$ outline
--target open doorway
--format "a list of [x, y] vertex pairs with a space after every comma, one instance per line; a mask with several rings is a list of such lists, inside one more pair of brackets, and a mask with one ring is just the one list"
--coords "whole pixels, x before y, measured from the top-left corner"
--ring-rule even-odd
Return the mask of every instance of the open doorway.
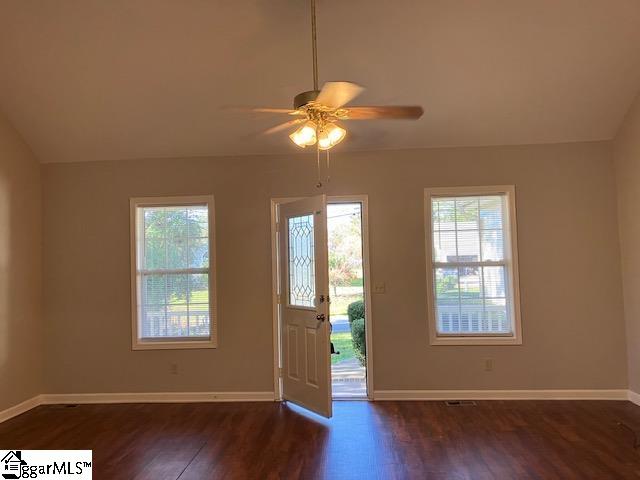
[[[368, 208], [367, 195], [336, 196], [320, 197], [276, 198], [271, 200], [273, 318], [274, 360], [274, 384], [275, 400], [288, 400], [330, 418], [331, 399], [371, 399], [374, 390], [372, 379], [372, 358], [371, 299], [368, 236]], [[300, 305], [290, 297], [301, 287], [306, 293], [306, 304]], [[330, 354], [330, 341], [334, 341], [335, 354]], [[304, 228], [298, 228], [303, 219]], [[298, 370], [305, 367], [302, 376]]]
[[367, 357], [366, 307], [363, 232], [363, 203], [355, 201], [328, 201], [327, 208], [327, 221], [329, 273], [331, 338], [332, 348], [331, 363], [332, 395], [334, 399], [349, 398], [367, 398]]

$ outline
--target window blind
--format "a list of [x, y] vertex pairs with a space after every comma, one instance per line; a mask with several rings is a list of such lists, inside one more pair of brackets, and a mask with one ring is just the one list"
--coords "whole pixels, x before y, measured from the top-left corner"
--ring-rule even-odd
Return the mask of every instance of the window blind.
[[138, 335], [141, 340], [188, 339], [206, 339], [211, 337], [209, 273], [210, 260], [209, 223], [208, 205], [137, 207], [137, 264], [139, 325]]
[[508, 234], [509, 230], [506, 199], [506, 195], [486, 195], [431, 198], [432, 226], [432, 273], [434, 291], [436, 328], [438, 335], [513, 335], [513, 320], [511, 316], [510, 280]]

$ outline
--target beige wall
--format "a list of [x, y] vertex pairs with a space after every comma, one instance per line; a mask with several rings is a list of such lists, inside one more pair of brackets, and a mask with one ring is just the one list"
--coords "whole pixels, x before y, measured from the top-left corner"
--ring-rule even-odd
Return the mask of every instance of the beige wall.
[[624, 292], [624, 303], [627, 333], [629, 388], [640, 394], [640, 235], [640, 95], [631, 107], [619, 132], [614, 141], [614, 155], [618, 194], [618, 203], [622, 268]]
[[[557, 389], [626, 388], [627, 375], [615, 191], [610, 142], [556, 145], [335, 153], [329, 194], [369, 194], [372, 281], [386, 283], [386, 293], [373, 295], [374, 333], [374, 380], [376, 389]], [[47, 318], [47, 393], [170, 391], [272, 391], [272, 338], [269, 198], [316, 194], [313, 155], [293, 155], [288, 158], [265, 156], [229, 158], [171, 159], [44, 165], [45, 307]], [[422, 199], [424, 186], [516, 184], [517, 192], [523, 331], [523, 346], [429, 346], [426, 322], [424, 232]], [[129, 200], [130, 196], [197, 194], [213, 193], [216, 197], [219, 319], [219, 349], [196, 351], [131, 351], [130, 330]], [[492, 357], [495, 371], [483, 372], [483, 361]], [[172, 362], [179, 364], [179, 375], [169, 374]]]
[[41, 195], [40, 167], [30, 150], [4, 116], [0, 113], [0, 411], [41, 393], [43, 388], [42, 369], [42, 356], [43, 352], [41, 310]]

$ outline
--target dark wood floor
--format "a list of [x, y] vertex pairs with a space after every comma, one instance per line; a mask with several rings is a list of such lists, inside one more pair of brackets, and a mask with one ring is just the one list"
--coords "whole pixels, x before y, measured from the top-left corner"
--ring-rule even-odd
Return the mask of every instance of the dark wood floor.
[[640, 408], [628, 402], [591, 401], [483, 401], [474, 406], [448, 407], [441, 402], [335, 402], [333, 420], [325, 420], [292, 406], [274, 403], [85, 405], [69, 408], [58, 406], [42, 406], [0, 425], [0, 448], [41, 449], [92, 449], [95, 479], [268, 479], [272, 478], [335, 479], [524, 479], [528, 478], [559, 479], [640, 478], [640, 451], [634, 448], [634, 434], [618, 422], [640, 431]]

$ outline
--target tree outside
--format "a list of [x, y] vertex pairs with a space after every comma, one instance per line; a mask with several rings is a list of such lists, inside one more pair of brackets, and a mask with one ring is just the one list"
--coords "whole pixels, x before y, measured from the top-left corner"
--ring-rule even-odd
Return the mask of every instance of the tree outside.
[[338, 297], [338, 287], [345, 287], [359, 284], [361, 287], [363, 274], [362, 265], [361, 226], [360, 205], [347, 204], [345, 205], [332, 205], [329, 212], [328, 233], [329, 261], [329, 278], [334, 297]]

